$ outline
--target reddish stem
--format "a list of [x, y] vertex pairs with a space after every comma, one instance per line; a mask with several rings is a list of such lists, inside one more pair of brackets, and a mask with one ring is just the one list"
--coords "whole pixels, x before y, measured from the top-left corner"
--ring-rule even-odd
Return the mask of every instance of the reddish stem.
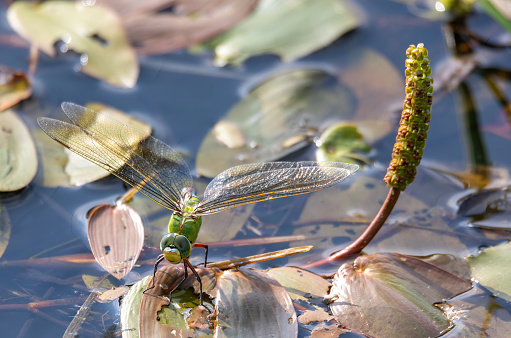
[[357, 240], [342, 250], [335, 253], [327, 258], [324, 259], [305, 266], [307, 268], [316, 267], [337, 260], [345, 259], [353, 255], [360, 253], [365, 247], [375, 236], [387, 219], [397, 201], [401, 191], [397, 188], [391, 188], [385, 200], [378, 213], [366, 229], [363, 234], [361, 234]]

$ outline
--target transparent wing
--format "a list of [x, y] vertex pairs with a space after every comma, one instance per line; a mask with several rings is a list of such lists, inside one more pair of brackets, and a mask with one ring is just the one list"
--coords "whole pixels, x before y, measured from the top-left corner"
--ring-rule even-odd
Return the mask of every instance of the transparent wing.
[[66, 114], [76, 125], [72, 125], [64, 122], [47, 118], [39, 118], [38, 122], [41, 127], [48, 135], [74, 152], [105, 169], [139, 190], [159, 204], [171, 210], [179, 210], [179, 204], [182, 188], [191, 186], [192, 181], [188, 167], [179, 154], [166, 144], [144, 133], [123, 124], [109, 117], [80, 106], [70, 103], [63, 103], [62, 107]]
[[197, 214], [208, 214], [250, 203], [271, 199], [306, 193], [322, 189], [333, 185], [343, 180], [358, 170], [358, 165], [336, 162], [310, 162], [275, 162], [252, 164], [237, 166], [224, 171], [211, 181], [207, 187], [202, 201], [195, 210]]

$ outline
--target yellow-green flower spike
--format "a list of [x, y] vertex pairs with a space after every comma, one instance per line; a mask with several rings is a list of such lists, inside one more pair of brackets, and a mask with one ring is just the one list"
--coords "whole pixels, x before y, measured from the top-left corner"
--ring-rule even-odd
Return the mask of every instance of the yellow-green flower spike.
[[422, 43], [417, 45], [410, 45], [406, 52], [407, 55], [405, 77], [406, 75], [406, 97], [399, 128], [392, 154], [392, 159], [389, 166], [384, 180], [389, 187], [403, 190], [413, 181], [416, 174], [416, 168], [421, 160], [431, 116], [432, 97], [433, 91], [430, 62], [427, 50]]

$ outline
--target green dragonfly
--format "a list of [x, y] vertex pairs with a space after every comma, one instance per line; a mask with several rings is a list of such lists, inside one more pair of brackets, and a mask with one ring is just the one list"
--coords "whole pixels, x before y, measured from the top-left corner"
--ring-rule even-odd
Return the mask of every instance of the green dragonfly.
[[205, 259], [205, 266], [207, 261], [207, 245], [195, 243], [202, 223], [202, 216], [239, 206], [271, 199], [307, 193], [331, 186], [343, 180], [358, 170], [358, 165], [335, 162], [276, 162], [247, 164], [234, 167], [222, 172], [209, 183], [201, 201], [196, 197], [192, 184], [191, 172], [180, 155], [169, 146], [153, 137], [97, 112], [69, 102], [63, 102], [62, 109], [74, 124], [44, 117], [37, 118], [39, 125], [49, 136], [72, 151], [110, 172], [138, 190], [160, 205], [173, 211], [168, 227], [168, 233], [161, 239], [160, 248], [162, 252], [155, 263], [153, 275], [153, 286], [158, 264], [164, 259], [174, 264], [184, 263], [184, 280], [188, 275], [188, 267], [199, 281], [200, 291], [200, 304], [202, 305], [202, 283], [200, 277], [188, 259], [194, 246], [206, 248]]

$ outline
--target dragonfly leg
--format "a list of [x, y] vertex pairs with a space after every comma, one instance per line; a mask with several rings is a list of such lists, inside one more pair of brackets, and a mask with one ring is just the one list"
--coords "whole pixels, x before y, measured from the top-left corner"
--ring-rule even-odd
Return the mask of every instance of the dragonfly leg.
[[164, 255], [162, 254], [160, 255], [159, 255], [155, 263], [154, 267], [152, 283], [152, 286], [146, 289], [143, 293], [144, 294], [148, 291], [154, 288], [155, 288], [155, 277], [157, 270], [157, 268], [160, 262], [164, 259]]
[[198, 244], [196, 243], [192, 245], [195, 247], [200, 247], [205, 248], [205, 256], [204, 267], [206, 267], [207, 263], [208, 250], [209, 246], [206, 244]]
[[200, 276], [191, 264], [188, 259], [183, 259], [184, 264], [188, 266], [191, 270], [199, 283], [200, 289], [200, 305], [204, 307], [208, 310], [209, 314], [210, 313], [212, 312], [208, 309], [210, 308], [205, 307], [203, 303], [203, 295], [202, 282]]

